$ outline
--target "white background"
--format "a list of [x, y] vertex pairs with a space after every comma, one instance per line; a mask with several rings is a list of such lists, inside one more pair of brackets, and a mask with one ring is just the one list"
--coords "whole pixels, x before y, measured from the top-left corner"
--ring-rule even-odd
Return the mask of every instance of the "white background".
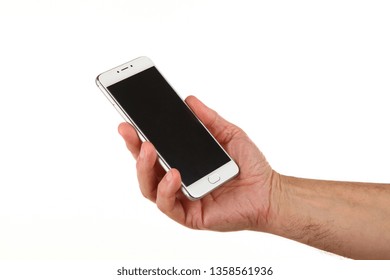
[[182, 96], [194, 94], [229, 120], [244, 128], [278, 172], [301, 177], [357, 181], [390, 182], [389, 80], [390, 70], [390, 6], [387, 1], [164, 1], [153, 0], [133, 1], [43, 1], [0, 1], [0, 97], [0, 260], [115, 260], [119, 259], [152, 261], [181, 259], [185, 261], [240, 260], [336, 260], [340, 258], [280, 237], [253, 232], [218, 233], [189, 230], [171, 221], [140, 195], [134, 169], [135, 164], [117, 131], [117, 126], [122, 120], [96, 86], [94, 80], [99, 73], [141, 55], [148, 55]]

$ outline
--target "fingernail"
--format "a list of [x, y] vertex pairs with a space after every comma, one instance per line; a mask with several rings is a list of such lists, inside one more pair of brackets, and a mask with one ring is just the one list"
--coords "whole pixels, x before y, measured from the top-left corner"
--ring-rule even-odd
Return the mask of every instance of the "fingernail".
[[172, 172], [170, 171], [168, 171], [166, 178], [169, 183], [172, 179]]

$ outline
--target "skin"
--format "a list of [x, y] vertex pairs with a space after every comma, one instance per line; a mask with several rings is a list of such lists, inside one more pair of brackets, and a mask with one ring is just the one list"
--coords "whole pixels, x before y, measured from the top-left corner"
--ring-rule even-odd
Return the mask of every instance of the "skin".
[[197, 116], [240, 167], [240, 172], [237, 177], [198, 201], [189, 201], [181, 191], [181, 181], [179, 171], [175, 169], [165, 172], [157, 161], [157, 153], [152, 144], [148, 142], [142, 143], [133, 127], [127, 123], [120, 124], [118, 129], [125, 141], [127, 147], [137, 161], [136, 167], [138, 180], [142, 194], [157, 205], [160, 210], [176, 222], [193, 229], [224, 231], [253, 230], [271, 233], [350, 258], [363, 259], [390, 259], [390, 184], [379, 184], [340, 182], [296, 178], [282, 175], [273, 170], [261, 152], [242, 129], [228, 122], [193, 96], [189, 96], [185, 101]]

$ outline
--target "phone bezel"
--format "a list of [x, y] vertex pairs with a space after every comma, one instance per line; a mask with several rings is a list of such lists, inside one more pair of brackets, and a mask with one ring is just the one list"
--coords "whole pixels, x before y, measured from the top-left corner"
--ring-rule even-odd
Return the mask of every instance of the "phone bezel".
[[[112, 85], [139, 73], [151, 67], [156, 67], [152, 61], [148, 57], [142, 56], [111, 69], [99, 75], [96, 79], [96, 83], [103, 93], [116, 109], [121, 116], [135, 128], [142, 141], [149, 141], [140, 128], [135, 124], [122, 107], [111, 94], [107, 88]], [[216, 169], [210, 173], [187, 186], [182, 181], [182, 191], [189, 199], [194, 200], [200, 199], [223, 184], [235, 177], [239, 172], [239, 168], [235, 162], [203, 124], [195, 115], [195, 116], [214, 140], [225, 153], [229, 157], [230, 161]], [[165, 170], [167, 171], [171, 168], [157, 150], [159, 161]], [[217, 183], [209, 183], [209, 177], [215, 174], [219, 174], [220, 179]], [[175, 92], [180, 98], [185, 106], [186, 106], [192, 111], [173, 87], [171, 86]]]

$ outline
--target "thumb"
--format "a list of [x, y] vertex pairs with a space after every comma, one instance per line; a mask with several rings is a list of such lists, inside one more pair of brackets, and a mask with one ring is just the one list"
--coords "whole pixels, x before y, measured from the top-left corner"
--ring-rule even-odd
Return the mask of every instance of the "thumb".
[[198, 99], [194, 96], [188, 96], [185, 101], [190, 108], [218, 141], [222, 143], [225, 143], [230, 140], [233, 135], [240, 130], [239, 128], [224, 119], [215, 111], [211, 109], [204, 104]]

